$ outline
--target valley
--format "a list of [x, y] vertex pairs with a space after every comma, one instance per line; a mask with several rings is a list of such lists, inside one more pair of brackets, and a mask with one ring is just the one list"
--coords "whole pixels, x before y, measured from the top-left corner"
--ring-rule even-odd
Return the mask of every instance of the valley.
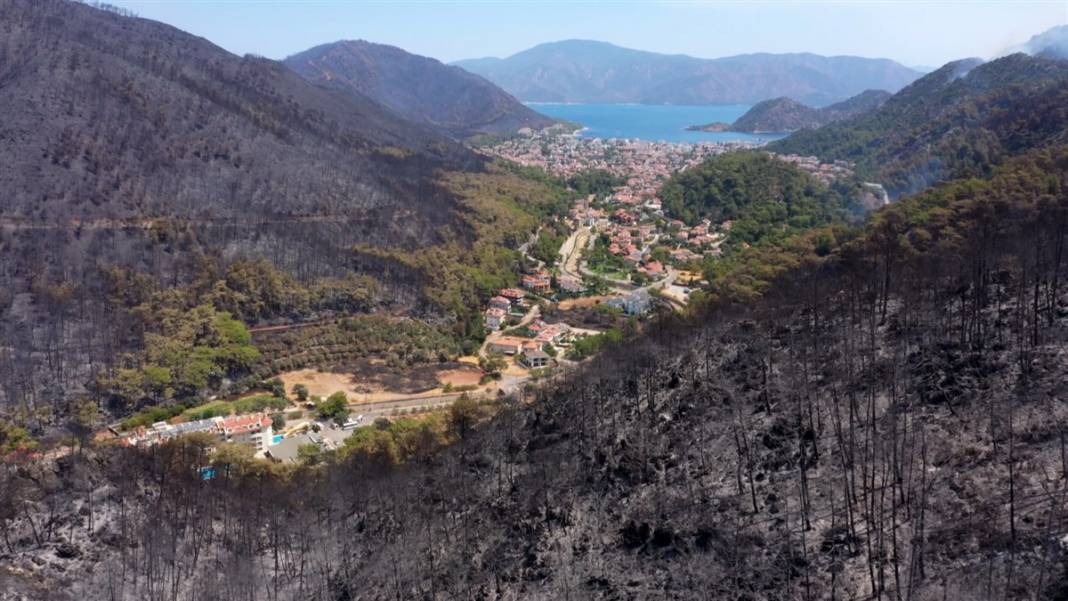
[[[957, 60], [978, 23], [1000, 24], [985, 2], [943, 40], [953, 59], [928, 73], [878, 56], [873, 15], [917, 15], [912, 5], [820, 6], [819, 20], [866, 34], [815, 40], [810, 6], [620, 6], [600, 20], [544, 20], [601, 5], [425, 4], [418, 8], [342, 3], [260, 6], [255, 3], [142, 4], [153, 15], [180, 15], [189, 32], [120, 7], [67, 0], [0, 0], [0, 421], [0, 601], [367, 600], [690, 600], [1053, 601], [1068, 596], [1068, 85], [1068, 26], [1053, 27], [1010, 52]], [[604, 28], [617, 15], [644, 32], [669, 19], [681, 45], [699, 21], [678, 16], [714, 9], [760, 29], [790, 13], [790, 34], [834, 53], [765, 52], [767, 40], [698, 35], [703, 48], [732, 47], [721, 59], [634, 50], [605, 42], [567, 40], [504, 53], [569, 22]], [[902, 19], [902, 55], [925, 40], [915, 20]], [[509, 57], [455, 60], [458, 50]], [[237, 49], [252, 41], [279, 60]], [[236, 37], [227, 18], [256, 34]], [[1013, 15], [1046, 14], [1020, 3]]]

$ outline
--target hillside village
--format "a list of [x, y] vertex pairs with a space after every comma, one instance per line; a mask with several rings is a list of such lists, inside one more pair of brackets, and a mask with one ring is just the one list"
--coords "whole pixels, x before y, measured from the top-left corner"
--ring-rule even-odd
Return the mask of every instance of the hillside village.
[[[759, 36], [710, 36], [710, 21], [639, 2], [601, 16], [605, 3], [439, 3], [416, 20], [404, 5], [309, 0], [291, 8], [232, 2], [223, 12], [128, 0], [0, 0], [1, 155], [0, 289], [0, 601], [365, 600], [885, 600], [1067, 601], [1068, 589], [1068, 29], [1058, 5], [996, 1], [969, 6], [969, 18], [933, 37], [930, 25], [954, 19], [960, 7], [879, 3], [860, 10], [716, 6], [715, 22]], [[995, 59], [966, 58], [980, 41], [1008, 42], [1006, 24], [1059, 24]], [[620, 17], [649, 50], [559, 37], [564, 23], [618, 38]], [[451, 62], [354, 37], [419, 40], [422, 47], [484, 56]], [[331, 31], [344, 34], [281, 60], [267, 59]], [[546, 42], [510, 56], [494, 57], [522, 39]]]
[[[483, 307], [482, 324], [487, 334], [476, 358], [484, 374], [507, 372], [510, 390], [589, 356], [627, 320], [643, 320], [658, 307], [679, 311], [688, 303], [691, 292], [703, 285], [702, 260], [721, 255], [733, 229], [731, 220], [715, 223], [707, 219], [691, 224], [666, 216], [658, 193], [665, 180], [720, 153], [755, 146], [743, 143], [658, 143], [633, 140], [586, 139], [546, 130], [483, 148], [485, 152], [565, 178], [599, 169], [615, 177], [617, 184], [575, 200], [562, 215], [543, 225], [542, 231], [567, 233], [554, 260], [545, 261], [528, 254], [530, 244], [524, 247], [524, 270], [517, 274], [517, 286], [500, 289]], [[130, 428], [112, 429], [120, 442], [134, 446], [153, 446], [185, 435], [202, 435], [217, 443], [232, 443], [249, 449], [254, 456], [293, 463], [314, 450], [339, 449], [356, 428], [366, 426], [363, 414], [336, 420], [315, 413], [319, 399], [303, 404], [282, 389], [276, 393], [274, 410], [226, 413], [198, 419], [195, 407], [180, 416]], [[851, 165], [841, 162], [826, 165], [811, 157], [769, 154], [809, 172], [825, 183], [851, 173]], [[425, 407], [445, 407], [458, 395], [447, 386], [428, 394]], [[351, 399], [347, 401], [354, 415], [362, 410], [385, 418], [396, 414], [396, 410], [375, 412], [375, 404], [364, 406]], [[611, 324], [595, 327], [582, 323], [582, 311], [594, 310]], [[478, 386], [471, 393], [484, 395], [498, 388]]]
[[[676, 143], [621, 139], [582, 138], [577, 135], [562, 135], [556, 127], [539, 131], [525, 130], [522, 135], [483, 149], [486, 153], [529, 167], [537, 167], [564, 179], [591, 172], [603, 172], [617, 177], [621, 184], [605, 192], [577, 200], [571, 207], [564, 224], [574, 237], [576, 260], [565, 262], [553, 272], [542, 267], [521, 276], [520, 283], [525, 290], [546, 297], [595, 295], [603, 291], [605, 281], [620, 293], [648, 284], [671, 301], [685, 304], [693, 287], [702, 283], [701, 265], [704, 258], [720, 256], [733, 228], [731, 219], [716, 223], [706, 219], [691, 224], [666, 216], [658, 192], [667, 179], [724, 152], [759, 148], [763, 144], [750, 142], [722, 142]], [[822, 162], [817, 157], [767, 152], [769, 156], [793, 165], [826, 184], [852, 175], [853, 165], [846, 161]], [[497, 299], [485, 312], [487, 327], [494, 331], [506, 322], [507, 308]], [[628, 314], [642, 314], [649, 308], [644, 305]]]

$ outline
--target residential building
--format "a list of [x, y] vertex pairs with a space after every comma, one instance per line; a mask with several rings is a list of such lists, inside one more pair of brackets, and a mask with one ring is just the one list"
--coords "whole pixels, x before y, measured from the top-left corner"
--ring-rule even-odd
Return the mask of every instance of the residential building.
[[514, 288], [508, 288], [500, 290], [499, 295], [501, 297], [509, 299], [513, 304], [517, 303], [525, 298], [526, 294], [523, 290]]
[[183, 436], [199, 433], [211, 435], [220, 442], [231, 442], [249, 444], [258, 452], [264, 450], [271, 440], [273, 433], [270, 417], [262, 413], [223, 418], [221, 417], [171, 424], [160, 422], [155, 423], [149, 428], [139, 428], [122, 439], [127, 444], [133, 446], [150, 446]]
[[551, 358], [547, 353], [541, 350], [524, 350], [520, 358], [521, 363], [532, 369], [544, 368], [549, 366]]
[[258, 451], [265, 450], [270, 443], [273, 433], [271, 418], [264, 414], [252, 414], [229, 417], [222, 419], [219, 423], [219, 428], [222, 440], [229, 442], [248, 444]]
[[582, 280], [573, 276], [562, 275], [557, 278], [557, 283], [560, 289], [569, 293], [578, 294], [585, 291], [585, 287]]
[[570, 327], [561, 323], [547, 325], [539, 331], [534, 340], [540, 344], [555, 344], [563, 340], [570, 331]]
[[522, 350], [524, 344], [528, 339], [511, 336], [501, 336], [495, 340], [491, 341], [488, 346], [489, 351], [507, 355], [514, 355], [518, 353]]
[[616, 297], [608, 300], [607, 304], [611, 306], [619, 308], [629, 315], [642, 315], [649, 311], [652, 305], [652, 299], [648, 292], [644, 289], [639, 289], [624, 297]]
[[539, 292], [547, 292], [551, 290], [551, 275], [547, 272], [540, 272], [530, 275], [522, 275], [520, 284], [524, 288]]
[[671, 251], [670, 255], [672, 260], [678, 263], [693, 261], [699, 259], [700, 255], [688, 249], [683, 248]]
[[487, 328], [494, 331], [500, 330], [506, 318], [506, 313], [504, 309], [492, 307], [485, 312], [484, 323]]
[[536, 340], [525, 340], [521, 346], [521, 352], [526, 352], [538, 350], [544, 350], [544, 345]]

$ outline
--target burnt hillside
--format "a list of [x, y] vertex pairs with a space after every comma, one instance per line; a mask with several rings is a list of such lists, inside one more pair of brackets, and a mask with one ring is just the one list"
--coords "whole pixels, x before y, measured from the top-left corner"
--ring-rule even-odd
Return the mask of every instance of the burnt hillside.
[[130, 17], [63, 0], [2, 0], [0, 8], [0, 100], [5, 117], [0, 126], [0, 185], [5, 190], [3, 224], [8, 228], [77, 222], [89, 228], [154, 218], [237, 224], [273, 217], [316, 216], [331, 221], [374, 225], [365, 230], [370, 242], [394, 245], [432, 242], [436, 227], [449, 221], [454, 202], [432, 182], [435, 169], [477, 167], [476, 157], [431, 131], [403, 120], [367, 97], [314, 87], [280, 63], [259, 58], [234, 56], [204, 40], [157, 22]]
[[[388, 259], [359, 256], [354, 247], [404, 254], [444, 245], [463, 250], [479, 241], [470, 201], [443, 182], [451, 174], [487, 175], [482, 158], [429, 128], [405, 120], [364, 95], [314, 86], [281, 63], [251, 56], [237, 57], [205, 40], [157, 22], [66, 0], [0, 0], [0, 311], [0, 419], [38, 424], [38, 436], [61, 420], [67, 401], [88, 393], [102, 372], [114, 373], [119, 354], [139, 351], [160, 310], [137, 311], [150, 296], [169, 297], [173, 308], [188, 310], [226, 288], [271, 310], [235, 316], [244, 320], [303, 320], [333, 313], [383, 308], [449, 317], [425, 297], [426, 274]], [[244, 259], [263, 259], [272, 267], [233, 288], [226, 272]], [[323, 304], [322, 286], [373, 302]], [[505, 190], [481, 199], [493, 209]], [[126, 281], [136, 293], [116, 291]]]
[[555, 121], [529, 108], [490, 82], [458, 67], [445, 65], [434, 59], [408, 53], [400, 48], [358, 40], [341, 41], [312, 48], [284, 59], [285, 64], [314, 83], [367, 96], [390, 108], [405, 118], [460, 138], [465, 138], [480, 134], [511, 134], [524, 127], [539, 129], [551, 126]]
[[6, 589], [32, 598], [527, 599], [1062, 599], [1068, 587], [1061, 539], [1068, 531], [1065, 518], [1068, 325], [1064, 254], [1068, 225], [1068, 149], [1034, 152], [999, 169], [990, 180], [953, 182], [883, 210], [863, 230], [832, 229], [797, 237], [791, 267], [781, 272], [759, 301], [736, 305], [724, 300], [689, 320], [662, 320], [637, 340], [608, 353], [473, 432], [458, 424], [454, 446], [437, 455], [420, 446], [394, 447], [387, 436], [353, 456], [277, 478], [266, 469], [216, 457], [228, 476], [203, 482], [195, 469], [211, 460], [195, 442], [142, 453], [118, 451], [77, 454], [50, 468], [38, 465], [5, 468], [3, 529], [7, 536]]

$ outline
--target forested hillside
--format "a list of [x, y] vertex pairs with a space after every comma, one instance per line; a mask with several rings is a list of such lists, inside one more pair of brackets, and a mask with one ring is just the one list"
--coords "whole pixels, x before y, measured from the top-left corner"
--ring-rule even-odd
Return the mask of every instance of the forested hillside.
[[768, 132], [792, 132], [803, 129], [815, 129], [834, 122], [872, 111], [882, 105], [892, 94], [881, 90], [868, 90], [849, 99], [821, 108], [810, 107], [786, 97], [781, 97], [763, 101], [755, 105], [731, 125], [728, 130], [753, 133]]
[[[692, 318], [661, 320], [641, 336], [539, 392], [531, 403], [507, 408], [484, 427], [471, 429], [473, 413], [454, 411], [448, 421], [446, 450], [434, 436], [389, 430], [316, 467], [269, 475], [277, 469], [205, 453], [195, 440], [141, 452], [90, 449], [63, 459], [54, 470], [42, 464], [4, 470], [6, 546], [18, 569], [0, 572], [7, 590], [52, 598], [260, 597], [306, 599], [489, 598], [749, 598], [1059, 599], [1064, 596], [1065, 481], [1064, 439], [1068, 313], [1063, 285], [1068, 224], [1068, 148], [1031, 151], [1001, 167], [990, 178], [954, 181], [881, 210], [865, 227], [815, 230], [788, 239], [771, 255], [755, 246], [743, 268], [715, 284], [721, 293]], [[730, 283], [748, 284], [755, 276], [767, 284], [756, 296], [731, 294]], [[209, 462], [229, 466], [223, 477], [204, 482], [195, 469]]]
[[[3, 0], [0, 4], [0, 81], [0, 105], [6, 110], [0, 129], [4, 209], [0, 224], [4, 288], [17, 293], [31, 274], [42, 281], [85, 278], [100, 263], [178, 273], [197, 251], [196, 245], [171, 248], [179, 265], [170, 264], [153, 249], [154, 242], [185, 229], [197, 234], [199, 243], [228, 248], [231, 253], [264, 253], [278, 264], [289, 263], [313, 272], [337, 272], [336, 250], [356, 243], [409, 247], [441, 242], [446, 225], [462, 230], [457, 199], [435, 180], [436, 170], [480, 167], [478, 157], [429, 130], [405, 121], [366, 97], [318, 88], [276, 62], [230, 54], [204, 40], [162, 24], [62, 0]], [[310, 244], [326, 247], [304, 254], [317, 259], [292, 257]]]
[[1007, 158], [1037, 146], [1064, 143], [1068, 121], [1068, 61], [1015, 54], [986, 63], [973, 59], [953, 62], [907, 86], [874, 111], [811, 131], [801, 131], [769, 146], [778, 152], [818, 156], [824, 160], [847, 160], [857, 162], [858, 173], [884, 185], [893, 197], [913, 192], [945, 179], [988, 175], [993, 167]]
[[700, 165], [677, 174], [662, 187], [660, 194], [666, 215], [692, 224], [706, 218], [717, 224], [728, 220], [732, 221], [731, 236], [733, 242], [757, 243], [768, 237], [781, 237], [820, 225], [848, 220], [859, 215], [861, 211], [856, 192], [849, 182], [837, 182], [829, 187], [791, 164], [773, 158], [762, 152], [731, 152], [717, 156]]

